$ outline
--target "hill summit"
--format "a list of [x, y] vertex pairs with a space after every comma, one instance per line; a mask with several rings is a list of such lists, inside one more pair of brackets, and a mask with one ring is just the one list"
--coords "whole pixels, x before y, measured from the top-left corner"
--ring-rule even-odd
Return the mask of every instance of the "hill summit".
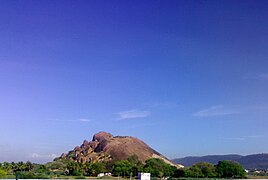
[[93, 140], [89, 142], [86, 140], [84, 140], [83, 144], [74, 148], [74, 149], [68, 152], [67, 154], [63, 153], [58, 159], [65, 159], [83, 163], [88, 162], [107, 162], [111, 161], [124, 160], [129, 158], [132, 156], [136, 156], [140, 161], [144, 163], [147, 159], [152, 158], [157, 158], [161, 159], [165, 162], [174, 166], [183, 167], [175, 164], [159, 153], [137, 138], [129, 136], [113, 136], [112, 134], [105, 132], [99, 132], [93, 136]]

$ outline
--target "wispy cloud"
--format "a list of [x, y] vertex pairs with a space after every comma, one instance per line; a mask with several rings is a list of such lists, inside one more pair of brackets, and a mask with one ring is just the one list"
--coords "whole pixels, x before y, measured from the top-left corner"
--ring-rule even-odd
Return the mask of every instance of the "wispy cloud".
[[202, 110], [199, 111], [193, 114], [193, 116], [202, 117], [219, 116], [235, 114], [239, 113], [238, 112], [238, 111], [231, 109], [229, 109], [222, 105], [215, 105], [217, 106], [212, 106], [206, 109]]
[[246, 79], [261, 80], [268, 80], [268, 73], [250, 73], [248, 74], [247, 74], [243, 77]]
[[264, 136], [262, 135], [247, 135], [249, 136], [244, 136], [244, 138], [253, 139], [262, 138]]
[[119, 117], [118, 118], [119, 120], [130, 119], [143, 118], [147, 117], [151, 115], [151, 113], [152, 112], [148, 111], [134, 110], [131, 110], [127, 111], [122, 111], [118, 113], [117, 113]]
[[80, 119], [78, 119], [78, 121], [83, 122], [90, 122], [91, 120], [90, 119], [82, 118]]
[[178, 104], [174, 102], [152, 102], [148, 103], [145, 103], [146, 106], [150, 108], [174, 108], [178, 107]]
[[36, 159], [55, 159], [55, 158], [59, 156], [53, 153], [54, 154], [50, 154], [46, 155], [37, 153], [34, 152], [34, 153], [29, 154], [29, 158]]
[[254, 139], [262, 138], [264, 136], [258, 135], [247, 135], [249, 136], [235, 137], [225, 137], [219, 138], [223, 140], [238, 141], [253, 140]]
[[260, 79], [267, 80], [268, 80], [268, 73], [261, 73], [263, 74], [259, 74], [258, 78]]
[[223, 140], [237, 141], [243, 141], [246, 139], [243, 137], [233, 137], [229, 138], [219, 138]]
[[70, 119], [72, 120], [68, 119], [70, 120], [66, 120], [55, 118], [51, 118], [47, 119], [47, 121], [56, 122], [61, 122], [59, 123], [63, 122], [61, 123], [68, 122], [91, 122], [91, 119], [86, 118], [72, 119], [74, 120]]

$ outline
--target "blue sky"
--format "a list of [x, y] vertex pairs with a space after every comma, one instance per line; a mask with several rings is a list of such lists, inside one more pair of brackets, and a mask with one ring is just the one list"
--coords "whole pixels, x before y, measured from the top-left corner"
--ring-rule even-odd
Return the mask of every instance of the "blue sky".
[[197, 155], [238, 153], [243, 155], [254, 153], [268, 152], [267, 138], [268, 116], [268, 23], [268, 4], [266, 0], [249, 1], [245, 0], [227, 1], [201, 0], [191, 1], [169, 0], [127, 1], [123, 0], [81, 1], [49, 1], [16, 1], [2, 0], [0, 8], [0, 76], [0, 161], [21, 161], [46, 162], [82, 143], [84, 139], [90, 140], [95, 132], [106, 131], [116, 135], [128, 135], [138, 137], [158, 151], [169, 158]]

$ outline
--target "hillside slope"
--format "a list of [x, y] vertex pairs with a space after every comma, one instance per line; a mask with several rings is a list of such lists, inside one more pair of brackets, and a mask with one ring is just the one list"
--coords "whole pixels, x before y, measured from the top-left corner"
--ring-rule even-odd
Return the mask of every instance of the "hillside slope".
[[175, 164], [140, 140], [136, 138], [129, 136], [113, 136], [112, 134], [105, 132], [99, 132], [93, 136], [93, 140], [89, 142], [86, 140], [84, 140], [83, 144], [74, 148], [75, 149], [70, 151], [66, 154], [62, 154], [58, 159], [65, 159], [72, 160], [78, 162], [104, 162], [120, 160], [124, 160], [134, 155], [137, 156], [140, 161], [144, 163], [148, 159], [153, 157], [155, 158], [159, 158], [163, 160], [167, 163], [180, 167], [181, 166]]
[[238, 155], [212, 155], [197, 157], [187, 157], [174, 159], [173, 162], [185, 165], [186, 166], [190, 166], [198, 162], [208, 162], [213, 164], [217, 164], [219, 162], [217, 161], [227, 160], [231, 160], [239, 162], [244, 168], [249, 169], [268, 169], [268, 153], [264, 153], [262, 154], [256, 154], [244, 156]]

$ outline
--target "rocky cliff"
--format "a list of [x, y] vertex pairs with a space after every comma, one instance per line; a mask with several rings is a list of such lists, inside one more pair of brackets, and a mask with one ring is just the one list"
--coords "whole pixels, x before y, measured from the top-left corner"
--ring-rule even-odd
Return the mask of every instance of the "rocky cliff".
[[[113, 136], [112, 134], [105, 132], [99, 132], [93, 136], [93, 140], [89, 142], [86, 140], [84, 140], [83, 144], [74, 148], [74, 149], [70, 151], [66, 154], [62, 154], [58, 159], [66, 159], [84, 163], [85, 162], [106, 162], [127, 159], [133, 155], [137, 156], [140, 161], [144, 163], [147, 159], [152, 158], [159, 158], [172, 165], [176, 165], [159, 153], [150, 147], [142, 141], [136, 138], [129, 136]], [[181, 167], [179, 164], [175, 166]]]

